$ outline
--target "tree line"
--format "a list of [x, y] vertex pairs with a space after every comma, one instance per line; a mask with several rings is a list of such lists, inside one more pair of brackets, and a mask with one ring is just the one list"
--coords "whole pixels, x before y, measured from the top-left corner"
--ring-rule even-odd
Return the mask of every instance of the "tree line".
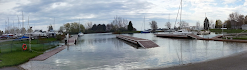
[[[97, 33], [112, 32], [117, 32], [132, 31], [136, 31], [136, 30], [133, 26], [132, 22], [127, 20], [127, 19], [117, 16], [115, 16], [112, 22], [108, 24], [94, 24], [91, 22], [87, 22], [85, 27], [81, 24], [75, 22], [73, 23], [67, 23], [60, 27], [59, 31], [63, 32], [72, 33], [84, 32], [85, 33]], [[80, 24], [80, 28], [79, 26]]]
[[235, 12], [230, 14], [229, 15], [228, 19], [223, 22], [219, 19], [215, 21], [215, 28], [222, 28], [222, 26], [229, 29], [241, 29], [241, 26], [245, 24], [247, 24], [247, 15], [245, 16], [241, 14], [237, 13], [239, 12]]

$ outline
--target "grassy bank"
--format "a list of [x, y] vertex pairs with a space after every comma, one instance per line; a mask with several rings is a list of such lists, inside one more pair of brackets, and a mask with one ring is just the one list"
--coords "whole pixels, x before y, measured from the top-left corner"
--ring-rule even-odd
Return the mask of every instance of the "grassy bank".
[[21, 64], [26, 62], [31, 58], [32, 58], [41, 54], [41, 53], [32, 52], [26, 51], [16, 51], [12, 52], [1, 54], [0, 60], [3, 62], [0, 62], [0, 68], [3, 67], [13, 66]]
[[[223, 32], [232, 33], [239, 33], [245, 30], [237, 29], [224, 29]], [[220, 33], [222, 32], [222, 29], [210, 29], [211, 32]]]
[[[9, 41], [0, 43], [0, 48], [1, 46], [0, 53], [1, 51], [0, 56], [0, 68], [5, 67], [18, 65], [26, 62], [30, 59], [35, 57], [41, 54], [45, 51], [52, 48], [56, 47], [58, 45], [54, 45], [53, 41], [57, 41], [57, 39], [55, 38], [42, 38], [44, 39], [39, 39], [31, 40], [31, 43], [33, 52], [29, 51], [29, 40], [17, 41]], [[25, 51], [23, 51], [22, 46], [22, 44], [27, 44], [27, 50]]]

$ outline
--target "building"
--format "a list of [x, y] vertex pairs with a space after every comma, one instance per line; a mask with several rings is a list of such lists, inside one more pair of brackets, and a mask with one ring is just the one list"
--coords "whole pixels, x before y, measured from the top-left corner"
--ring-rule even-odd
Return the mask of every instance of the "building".
[[241, 26], [243, 30], [247, 30], [247, 24], [245, 24]]
[[209, 19], [208, 21], [207, 16], [204, 21], [204, 30], [208, 30], [209, 28]]

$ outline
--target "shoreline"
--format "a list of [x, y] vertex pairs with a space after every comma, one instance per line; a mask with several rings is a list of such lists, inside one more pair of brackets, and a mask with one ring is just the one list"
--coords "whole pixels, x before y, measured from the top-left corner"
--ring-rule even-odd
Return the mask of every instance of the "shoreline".
[[152, 68], [136, 69], [139, 70], [247, 70], [247, 51], [242, 51], [244, 52], [241, 52], [234, 54], [224, 57], [214, 59], [201, 62], [198, 62], [189, 64], [177, 65], [169, 67], [162, 67]]

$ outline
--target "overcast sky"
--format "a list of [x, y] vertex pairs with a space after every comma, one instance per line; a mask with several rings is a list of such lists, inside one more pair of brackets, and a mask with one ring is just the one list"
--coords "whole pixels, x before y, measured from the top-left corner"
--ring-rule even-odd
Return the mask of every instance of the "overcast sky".
[[[107, 24], [111, 22], [116, 15], [129, 20], [132, 21], [134, 27], [138, 30], [143, 30], [144, 26], [143, 27], [144, 16], [146, 17], [145, 22], [145, 27], [146, 29], [150, 28], [149, 24], [152, 20], [157, 21], [159, 28], [165, 28], [165, 23], [168, 22], [169, 15], [170, 13], [170, 22], [172, 23], [172, 27], [174, 26], [176, 17], [180, 2], [180, 0], [0, 0], [0, 30], [4, 30], [6, 25], [5, 22], [6, 20], [8, 23], [8, 16], [9, 18], [9, 26], [12, 26], [14, 20], [14, 26], [18, 26], [18, 19], [17, 14], [22, 22], [22, 10], [24, 15], [24, 26], [27, 28], [28, 24], [27, 20], [29, 15], [29, 24], [35, 28], [33, 29], [40, 29], [47, 30], [47, 26], [51, 24], [53, 25], [54, 19], [55, 17], [55, 29], [57, 29], [64, 24], [70, 22], [79, 22], [79, 19], [81, 19], [81, 24], [85, 24], [90, 21], [96, 24], [103, 24], [103, 23]], [[224, 21], [228, 19], [228, 15], [233, 12], [237, 12], [244, 15], [247, 15], [247, 0], [183, 0], [182, 20], [188, 22], [190, 26], [195, 26], [197, 21], [202, 25], [205, 18], [205, 13], [209, 20], [215, 21], [217, 19]]]

